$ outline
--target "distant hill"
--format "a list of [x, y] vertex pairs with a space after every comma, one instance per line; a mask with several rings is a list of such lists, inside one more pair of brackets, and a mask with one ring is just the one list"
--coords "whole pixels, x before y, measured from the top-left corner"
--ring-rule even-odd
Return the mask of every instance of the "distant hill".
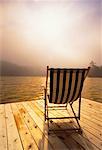
[[[46, 75], [46, 70], [43, 69], [43, 72], [40, 67], [39, 69], [37, 66], [31, 67], [21, 66], [10, 62], [4, 61], [0, 61], [0, 75], [5, 76], [36, 76], [34, 75], [38, 76], [42, 75]], [[88, 75], [90, 77], [102, 77], [102, 66], [96, 66], [93, 62], [91, 65], [91, 68]]]
[[90, 64], [91, 69], [90, 70], [88, 76], [91, 77], [102, 77], [102, 66], [97, 66], [95, 62], [93, 61], [91, 61]]
[[5, 76], [30, 76], [37, 75], [41, 75], [41, 71], [35, 68], [31, 67], [21, 66], [16, 64], [10, 63], [12, 62], [1, 61], [0, 64], [0, 75]]
[[102, 66], [100, 66], [92, 65], [88, 75], [90, 77], [102, 77]]

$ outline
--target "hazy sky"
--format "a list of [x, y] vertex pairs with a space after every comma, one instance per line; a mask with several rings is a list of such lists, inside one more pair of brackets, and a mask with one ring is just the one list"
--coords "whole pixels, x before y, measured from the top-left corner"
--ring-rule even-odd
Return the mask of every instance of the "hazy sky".
[[45, 0], [4, 0], [0, 0], [0, 53], [1, 51], [0, 59], [9, 61], [17, 64], [35, 66], [40, 66], [40, 67], [48, 65], [53, 66], [73, 67], [80, 66], [88, 66], [91, 60], [95, 61], [97, 65], [102, 65], [102, 11], [101, 13], [102, 5], [102, 1], [100, 0], [58, 0], [49, 0], [43, 1]]

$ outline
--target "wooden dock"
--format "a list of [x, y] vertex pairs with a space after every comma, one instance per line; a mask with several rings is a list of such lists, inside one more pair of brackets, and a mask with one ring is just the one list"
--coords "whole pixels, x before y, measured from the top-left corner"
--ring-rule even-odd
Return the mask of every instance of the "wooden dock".
[[[54, 130], [57, 129], [63, 129], [76, 127], [76, 125], [75, 121], [70, 119], [66, 120], [54, 120], [50, 122], [50, 129], [54, 129], [49, 135], [48, 132], [47, 124], [44, 121], [44, 113], [43, 100], [33, 101], [15, 103], [1, 104], [0, 107], [0, 150], [39, 150], [91, 150], [102, 150], [102, 104], [97, 102], [91, 101], [86, 99], [82, 99], [81, 117], [80, 124], [84, 133], [80, 134], [79, 133], [72, 130], [59, 131], [55, 132]], [[69, 108], [69, 112], [67, 114], [66, 110], [57, 110], [55, 109], [50, 111], [50, 115], [55, 117], [60, 115], [65, 116], [66, 116], [71, 113]], [[74, 106], [77, 111], [77, 104], [76, 101]]]

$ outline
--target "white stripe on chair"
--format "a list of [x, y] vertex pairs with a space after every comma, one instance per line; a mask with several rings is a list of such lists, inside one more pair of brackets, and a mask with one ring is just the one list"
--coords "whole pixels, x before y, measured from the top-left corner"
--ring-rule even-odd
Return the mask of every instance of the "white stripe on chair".
[[75, 70], [72, 75], [72, 81], [70, 93], [67, 103], [68, 102], [71, 100], [73, 93], [75, 84], [76, 72]]
[[[66, 74], [66, 79], [67, 80], [63, 81], [64, 74], [64, 70], [60, 70], [60, 72], [59, 81], [57, 81], [58, 70], [54, 70], [53, 73], [53, 86], [52, 99], [52, 103], [57, 103], [57, 104], [61, 103], [63, 104], [67, 102], [68, 104], [68, 102], [72, 102], [78, 98], [80, 90], [81, 86], [84, 81], [85, 77], [86, 78], [88, 70], [79, 70], [78, 74], [77, 73], [78, 70], [73, 70], [72, 75], [72, 79], [70, 92], [68, 93], [70, 78], [71, 71], [67, 71]], [[61, 100], [62, 95], [63, 85], [65, 81], [65, 89], [64, 94], [62, 99]], [[57, 87], [57, 82], [59, 82], [59, 88], [57, 92], [59, 93], [56, 93]], [[75, 85], [76, 79], [76, 75], [78, 75], [78, 79], [77, 80], [76, 87]], [[82, 75], [84, 75], [83, 82], [82, 79]], [[58, 94], [57, 100], [56, 98], [56, 94]], [[69, 94], [68, 98], [67, 96]]]
[[80, 88], [82, 75], [82, 71], [80, 71], [79, 74], [78, 78], [78, 82], [76, 92], [74, 97], [72, 101], [75, 100], [78, 96]]
[[67, 97], [69, 84], [69, 74], [70, 76], [69, 72], [66, 73], [66, 77], [65, 90], [64, 95], [62, 103], [65, 103]]

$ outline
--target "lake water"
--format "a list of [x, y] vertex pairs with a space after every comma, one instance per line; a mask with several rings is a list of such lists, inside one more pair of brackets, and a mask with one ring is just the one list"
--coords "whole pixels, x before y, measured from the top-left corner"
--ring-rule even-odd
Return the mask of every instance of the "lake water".
[[[15, 102], [18, 101], [35, 100], [37, 100], [42, 99], [44, 94], [44, 89], [43, 91], [45, 84], [45, 77], [1, 77], [0, 80], [0, 103], [10, 102], [15, 101]], [[91, 100], [98, 101], [98, 102], [102, 102], [102, 78], [88, 78], [85, 80], [84, 89], [83, 87], [82, 97], [87, 98]]]

